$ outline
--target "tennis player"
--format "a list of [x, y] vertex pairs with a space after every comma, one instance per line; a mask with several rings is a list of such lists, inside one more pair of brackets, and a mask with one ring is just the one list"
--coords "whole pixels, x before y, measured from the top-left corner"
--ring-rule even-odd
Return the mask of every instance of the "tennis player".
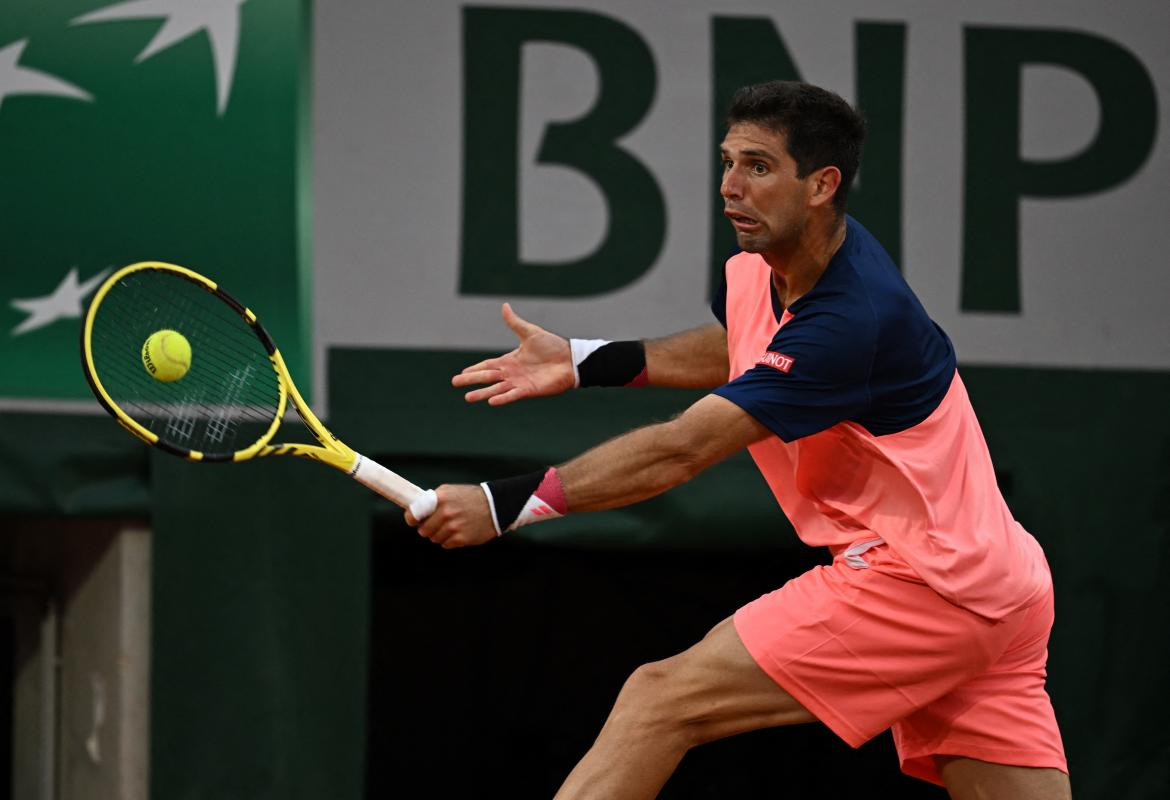
[[447, 548], [485, 543], [518, 526], [562, 515], [624, 506], [666, 491], [746, 446], [803, 542], [831, 549], [832, 564], [813, 569], [739, 609], [683, 654], [638, 668], [629, 678], [596, 742], [566, 780], [557, 798], [653, 798], [689, 749], [705, 742], [765, 727], [820, 721], [854, 747], [891, 727], [904, 772], [945, 786], [952, 797], [1043, 800], [1070, 797], [1065, 755], [1044, 680], [1054, 601], [1050, 572], [1039, 544], [1012, 516], [998, 489], [988, 451], [944, 332], [932, 322], [880, 244], [843, 210], [860, 158], [865, 124], [841, 97], [804, 83], [772, 82], [743, 88], [733, 98], [721, 150], [724, 209], [743, 251], [729, 259], [713, 311], [719, 321], [662, 339], [637, 342], [562, 339], [503, 308], [504, 319], [520, 340], [516, 350], [469, 367], [452, 380], [473, 400], [495, 405], [595, 384], [713, 388], [676, 419], [629, 432], [554, 468], [474, 486], [442, 485], [437, 510], [417, 527], [421, 535]]

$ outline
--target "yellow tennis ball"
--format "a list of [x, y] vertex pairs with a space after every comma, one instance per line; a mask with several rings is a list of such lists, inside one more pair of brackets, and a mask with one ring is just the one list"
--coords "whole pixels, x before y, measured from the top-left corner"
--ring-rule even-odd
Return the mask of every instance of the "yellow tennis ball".
[[163, 329], [151, 334], [144, 343], [141, 354], [143, 364], [148, 373], [157, 380], [165, 382], [177, 381], [185, 376], [191, 365], [192, 353], [188, 340], [179, 332], [169, 329]]

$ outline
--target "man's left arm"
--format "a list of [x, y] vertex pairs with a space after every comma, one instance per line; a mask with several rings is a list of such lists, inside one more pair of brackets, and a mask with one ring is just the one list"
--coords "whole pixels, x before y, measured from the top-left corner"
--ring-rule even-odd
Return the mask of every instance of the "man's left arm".
[[[696, 474], [752, 443], [771, 435], [771, 431], [733, 402], [714, 394], [706, 396], [671, 421], [639, 428], [608, 441], [556, 468], [554, 479], [559, 479], [567, 512], [597, 511], [629, 505], [656, 495], [693, 478]], [[419, 534], [446, 548], [486, 543], [497, 537], [492, 508], [482, 487], [472, 485], [442, 485], [436, 490], [438, 501], [435, 511], [419, 524], [407, 511], [406, 522], [418, 526]]]

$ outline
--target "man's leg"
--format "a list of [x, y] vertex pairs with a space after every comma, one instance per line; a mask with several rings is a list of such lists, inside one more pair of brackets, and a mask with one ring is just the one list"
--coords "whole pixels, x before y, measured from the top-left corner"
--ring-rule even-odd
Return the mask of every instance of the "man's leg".
[[655, 797], [690, 747], [751, 730], [812, 721], [817, 719], [763, 672], [748, 653], [729, 617], [712, 629], [703, 640], [677, 656], [639, 667], [626, 682], [597, 740], [557, 793], [558, 800], [597, 798], [608, 800], [632, 800]]
[[942, 778], [952, 800], [1070, 800], [1071, 792], [1068, 776], [1058, 769], [1011, 766], [961, 757], [937, 756], [936, 761]]

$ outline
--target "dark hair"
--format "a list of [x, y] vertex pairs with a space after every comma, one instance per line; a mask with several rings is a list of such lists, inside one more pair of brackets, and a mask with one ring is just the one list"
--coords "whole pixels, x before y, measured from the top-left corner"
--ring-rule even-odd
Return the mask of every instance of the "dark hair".
[[835, 166], [841, 171], [841, 182], [832, 203], [839, 215], [844, 211], [848, 193], [858, 169], [865, 132], [865, 119], [837, 94], [806, 83], [775, 80], [739, 88], [733, 96], [727, 114], [727, 126], [749, 122], [769, 128], [784, 136], [789, 154], [796, 162], [799, 178], [806, 177], [811, 171], [827, 166]]

